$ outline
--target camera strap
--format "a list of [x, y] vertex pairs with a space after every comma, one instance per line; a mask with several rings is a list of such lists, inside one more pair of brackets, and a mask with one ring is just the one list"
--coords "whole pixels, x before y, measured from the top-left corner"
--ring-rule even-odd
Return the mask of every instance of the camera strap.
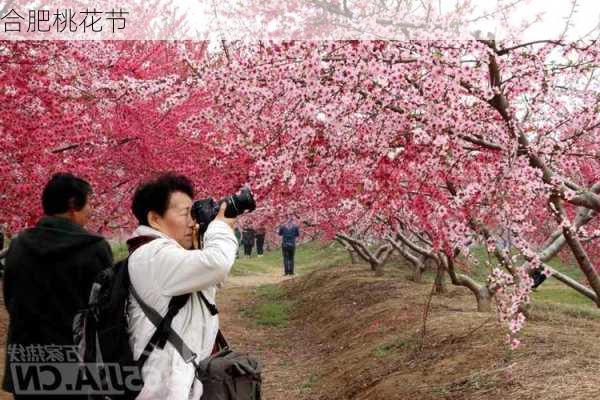
[[[215, 344], [216, 346], [216, 350], [222, 350], [229, 347], [228, 343], [220, 329], [219, 329], [217, 333]], [[216, 305], [209, 302], [205, 296], [202, 291], [197, 292], [198, 297], [202, 300], [207, 307], [209, 311], [213, 316], [218, 314], [219, 312]]]
[[200, 301], [204, 303], [211, 314], [213, 316], [217, 315], [219, 313], [218, 309], [216, 305], [212, 303], [210, 303], [203, 293], [203, 292], [198, 290], [197, 295]]

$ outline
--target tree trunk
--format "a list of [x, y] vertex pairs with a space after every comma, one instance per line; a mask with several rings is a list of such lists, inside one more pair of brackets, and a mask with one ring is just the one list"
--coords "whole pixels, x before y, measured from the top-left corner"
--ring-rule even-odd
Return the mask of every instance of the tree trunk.
[[413, 270], [413, 281], [416, 283], [422, 283], [422, 279], [423, 273], [424, 268], [420, 265], [414, 265]]
[[479, 292], [476, 296], [477, 304], [477, 312], [492, 312], [492, 297], [490, 292], [487, 287], [482, 287]]
[[357, 264], [356, 253], [353, 249], [349, 248], [347, 250], [350, 256], [351, 260], [351, 264]]
[[369, 263], [372, 271], [374, 271], [377, 276], [383, 276], [383, 266], [393, 251], [393, 246], [386, 244], [379, 247], [374, 253], [370, 251], [365, 243], [363, 243], [344, 234], [336, 234], [336, 239], [344, 245], [346, 249], [351, 248], [355, 254]]
[[435, 279], [435, 284], [434, 293], [439, 294], [446, 293], [447, 289], [446, 290], [444, 275], [445, 277], [445, 272], [444, 267], [440, 265], [437, 269], [437, 273]]
[[378, 263], [380, 264], [375, 264], [373, 270], [375, 272], [375, 276], [380, 277], [384, 275], [384, 263]]
[[491, 300], [493, 295], [488, 286], [480, 284], [470, 277], [466, 275], [456, 273], [454, 266], [453, 258], [445, 257], [440, 261], [447, 267], [447, 271], [451, 281], [455, 285], [465, 287], [470, 290], [476, 299], [477, 303], [477, 312], [490, 312], [492, 308], [491, 305]]

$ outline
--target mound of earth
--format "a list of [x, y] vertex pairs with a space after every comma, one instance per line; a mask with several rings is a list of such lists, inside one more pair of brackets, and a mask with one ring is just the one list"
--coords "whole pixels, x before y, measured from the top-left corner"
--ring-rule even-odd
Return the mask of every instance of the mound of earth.
[[497, 321], [496, 315], [476, 312], [475, 300], [466, 289], [448, 286], [448, 293], [433, 296], [425, 325], [423, 315], [431, 290], [431, 284], [416, 284], [397, 271], [390, 271], [386, 277], [377, 278], [368, 270], [352, 266], [319, 270], [299, 279], [283, 282], [287, 299], [293, 303], [290, 330], [298, 340], [294, 346], [311, 355], [303, 369], [311, 369], [311, 394], [305, 398], [326, 400], [353, 399], [581, 399], [599, 398], [600, 391], [600, 345], [598, 338], [600, 319], [596, 313], [575, 317], [560, 311], [534, 308], [521, 336], [523, 345], [515, 351], [510, 351], [505, 341], [506, 331]]

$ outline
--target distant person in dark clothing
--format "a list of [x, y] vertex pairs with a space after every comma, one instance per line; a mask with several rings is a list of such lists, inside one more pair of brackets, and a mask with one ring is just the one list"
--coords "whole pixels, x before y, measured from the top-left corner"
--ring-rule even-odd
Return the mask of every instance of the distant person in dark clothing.
[[300, 233], [298, 225], [294, 222], [292, 218], [289, 218], [287, 222], [279, 227], [279, 234], [282, 238], [282, 250], [284, 262], [284, 275], [294, 275], [294, 259], [296, 242], [296, 238], [298, 238]]
[[543, 271], [543, 268], [539, 268], [534, 270], [530, 273], [530, 277], [534, 280], [533, 281], [532, 289], [537, 289], [547, 278]]
[[253, 245], [254, 247], [255, 237], [255, 230], [250, 226], [252, 225], [246, 225], [242, 233], [242, 241], [244, 248], [244, 254], [249, 257], [251, 256]]
[[234, 234], [238, 243], [238, 248], [236, 254], [236, 258], [239, 258], [240, 243], [241, 243], [242, 233], [238, 227], [235, 227], [234, 232]]
[[265, 227], [261, 225], [256, 231], [256, 246], [258, 258], [263, 256], [264, 243], [265, 243], [266, 230]]
[[[35, 389], [17, 387], [19, 382], [14, 380], [15, 367], [24, 362], [41, 362], [40, 358], [31, 361], [20, 349], [36, 348], [38, 352], [54, 350], [64, 355], [73, 347], [72, 323], [76, 312], [87, 306], [88, 298], [94, 278], [101, 271], [112, 266], [112, 251], [103, 237], [93, 234], [84, 229], [91, 213], [90, 203], [91, 187], [88, 182], [69, 174], [54, 174], [43, 190], [42, 201], [44, 215], [34, 227], [24, 230], [11, 241], [7, 256], [3, 286], [4, 300], [9, 316], [9, 323], [3, 389], [14, 394], [23, 389], [28, 389], [26, 395], [36, 394]], [[75, 395], [45, 395], [38, 398], [59, 398], [76, 399]], [[15, 399], [30, 398], [19, 394], [15, 394]], [[40, 372], [39, 378], [44, 378]], [[42, 388], [48, 385], [43, 383]]]

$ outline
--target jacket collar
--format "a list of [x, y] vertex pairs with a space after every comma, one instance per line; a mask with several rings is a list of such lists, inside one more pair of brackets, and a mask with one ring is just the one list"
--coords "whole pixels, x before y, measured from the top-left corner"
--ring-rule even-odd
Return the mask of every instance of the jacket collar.
[[67, 218], [62, 217], [52, 216], [44, 215], [46, 216], [41, 217], [36, 227], [62, 230], [66, 231], [70, 231], [88, 234], [92, 234], [81, 226], [75, 223]]
[[134, 231], [130, 237], [130, 239], [139, 236], [154, 236], [171, 240], [173, 240], [173, 239], [164, 233], [149, 226], [143, 225], [139, 225]]
[[162, 238], [171, 241], [181, 248], [181, 245], [171, 237], [164, 233], [151, 227], [144, 225], [139, 225], [134, 231], [131, 236], [127, 239], [128, 246], [132, 246], [136, 248], [146, 243], [150, 240], [157, 238]]

